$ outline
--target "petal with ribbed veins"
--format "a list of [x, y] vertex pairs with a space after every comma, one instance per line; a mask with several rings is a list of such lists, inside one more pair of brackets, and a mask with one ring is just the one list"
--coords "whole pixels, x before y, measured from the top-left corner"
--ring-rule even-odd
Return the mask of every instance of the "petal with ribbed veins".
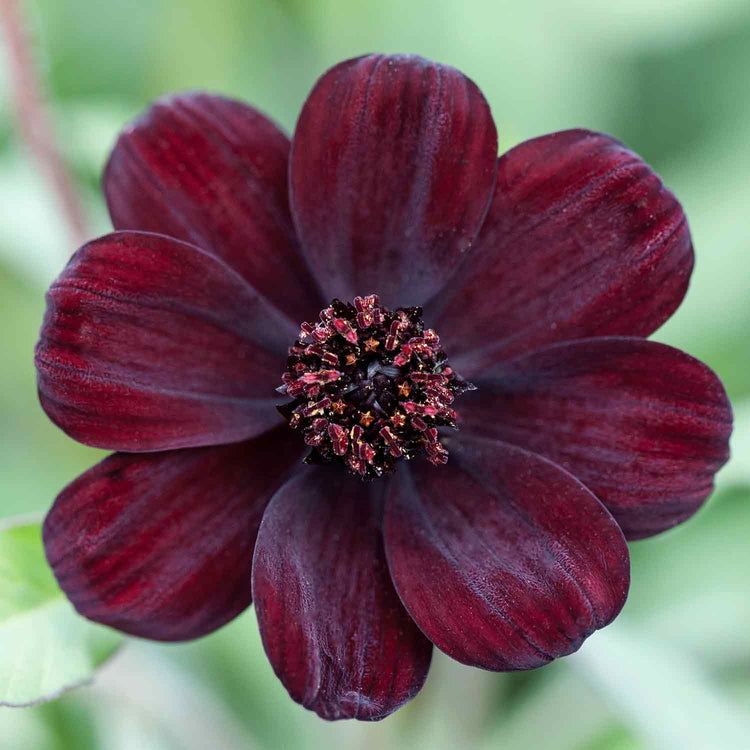
[[251, 603], [251, 562], [256, 536], [265, 504], [301, 455], [300, 442], [288, 429], [283, 428], [250, 441], [223, 446], [143, 454], [114, 454], [89, 470], [61, 492], [45, 520], [43, 532], [46, 555], [61, 587], [82, 615], [130, 634], [158, 640], [173, 641], [200, 637], [227, 623]]
[[570, 130], [543, 136], [518, 145], [500, 158], [493, 202], [471, 260], [441, 294], [425, 307], [425, 317], [440, 332], [457, 367], [468, 378], [481, 371], [484, 362], [507, 358], [557, 341], [606, 335], [649, 335], [671, 316], [684, 297], [693, 265], [693, 251], [688, 227], [681, 205], [653, 171], [638, 156], [611, 137], [583, 130]]
[[35, 356], [41, 402], [50, 419], [77, 440], [96, 447], [139, 452], [224, 443], [245, 439], [272, 427], [280, 421], [274, 409], [274, 390], [286, 358], [285, 345], [298, 331], [222, 261], [186, 243], [156, 234], [124, 232], [108, 235], [88, 243], [76, 253], [47, 293], [47, 307]]
[[160, 98], [119, 136], [104, 173], [103, 184], [114, 229], [148, 231], [168, 235], [189, 242], [219, 257], [251, 283], [253, 287], [297, 323], [315, 315], [321, 307], [318, 292], [301, 255], [288, 204], [288, 159], [290, 143], [286, 135], [262, 113], [242, 102], [212, 94], [195, 92]]
[[720, 379], [703, 363], [672, 347], [638, 338], [608, 337], [557, 344], [486, 369], [477, 381], [478, 390], [462, 397], [460, 414], [463, 425], [544, 455], [567, 469], [591, 489], [608, 508], [631, 540], [662, 532], [692, 516], [711, 493], [715, 474], [728, 458], [733, 413]]
[[432, 647], [405, 612], [393, 588], [385, 560], [375, 505], [368, 495], [368, 487], [337, 469], [316, 467], [302, 472], [278, 491], [266, 510], [258, 537], [253, 565], [253, 596], [264, 646], [276, 674], [296, 701], [328, 720], [351, 718], [374, 720], [384, 718], [418, 693], [427, 675]]
[[629, 554], [623, 535], [613, 518], [590, 491], [564, 470], [545, 459], [508, 444], [461, 435], [444, 440], [450, 451], [449, 463], [439, 469], [426, 462], [417, 463], [408, 471], [400, 472], [392, 484], [386, 503], [384, 534], [388, 562], [398, 594], [412, 618], [436, 646], [462, 663], [498, 671], [531, 669], [577, 650], [588, 636], [611, 621], [624, 605], [629, 585]]
[[491, 199], [496, 170], [497, 136], [489, 108], [477, 86], [457, 70], [411, 55], [371, 55], [339, 63], [320, 78], [304, 105], [294, 134], [290, 172], [290, 196], [293, 216], [307, 257], [327, 295], [350, 299], [356, 294], [378, 293], [388, 306], [419, 304], [442, 286], [475, 240]]

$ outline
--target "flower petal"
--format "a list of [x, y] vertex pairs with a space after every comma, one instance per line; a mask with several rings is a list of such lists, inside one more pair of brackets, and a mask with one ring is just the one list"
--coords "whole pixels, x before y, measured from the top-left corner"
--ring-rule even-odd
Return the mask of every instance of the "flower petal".
[[85, 245], [74, 256], [47, 293], [47, 309], [35, 353], [42, 406], [53, 421], [76, 440], [98, 447], [131, 451], [146, 451], [229, 442], [249, 438], [279, 423], [273, 391], [286, 358], [284, 339], [291, 341], [298, 332], [275, 309], [265, 304], [244, 280], [216, 258], [192, 246], [164, 236], [143, 233], [125, 232], [108, 235]]
[[300, 253], [288, 206], [288, 165], [289, 139], [266, 116], [242, 102], [206, 93], [189, 93], [157, 100], [145, 114], [121, 133], [105, 170], [103, 185], [115, 229], [149, 231], [173, 236], [198, 246], [220, 257], [296, 323], [315, 315], [322, 306], [316, 288]]
[[417, 463], [411, 471], [399, 472], [387, 499], [384, 531], [387, 559], [396, 588], [408, 612], [434, 644], [459, 662], [492, 670], [532, 669], [578, 649], [586, 637], [612, 620], [624, 605], [629, 584], [629, 558], [627, 546], [616, 523], [591, 492], [561, 468], [543, 458], [498, 441], [475, 439], [465, 435], [450, 440], [451, 460], [439, 470], [425, 462]]
[[[481, 369], [483, 362], [505, 358], [558, 341], [604, 335], [649, 335], [671, 316], [684, 297], [693, 265], [693, 253], [688, 226], [680, 204], [657, 176], [639, 157], [610, 137], [579, 129], [546, 135], [521, 144], [500, 158], [494, 198], [473, 258], [431, 308], [426, 306], [425, 317], [432, 318], [460, 372], [469, 378]], [[461, 362], [453, 352], [478, 352]]]
[[461, 398], [462, 425], [542, 454], [567, 469], [596, 494], [614, 516], [630, 540], [655, 534], [682, 522], [695, 513], [713, 489], [713, 476], [729, 457], [728, 444], [732, 420], [731, 408], [720, 380], [708, 367], [681, 351], [659, 343], [635, 338], [613, 337], [562, 343], [498, 364], [477, 380], [478, 390]]
[[131, 634], [166, 641], [196, 638], [213, 631], [238, 615], [251, 602], [251, 563], [255, 539], [265, 505], [301, 453], [299, 441], [288, 429], [283, 428], [250, 441], [224, 446], [145, 454], [114, 454], [89, 470], [61, 492], [44, 522], [43, 535], [47, 558], [62, 588], [81, 615]]
[[382, 538], [374, 508], [367, 494], [367, 487], [338, 470], [315, 467], [301, 472], [279, 491], [268, 506], [259, 533], [253, 565], [253, 596], [264, 645], [272, 666], [294, 700], [326, 719], [356, 718], [369, 721], [385, 717], [419, 692], [429, 668], [431, 645], [406, 614], [393, 588], [383, 553]]
[[293, 216], [307, 256], [326, 294], [350, 300], [355, 294], [376, 293], [390, 306], [417, 304], [439, 289], [476, 238], [489, 205], [496, 172], [497, 136], [488, 105], [476, 85], [455, 69], [412, 56], [372, 55], [342, 62], [322, 76], [305, 102], [293, 139], [290, 192]]

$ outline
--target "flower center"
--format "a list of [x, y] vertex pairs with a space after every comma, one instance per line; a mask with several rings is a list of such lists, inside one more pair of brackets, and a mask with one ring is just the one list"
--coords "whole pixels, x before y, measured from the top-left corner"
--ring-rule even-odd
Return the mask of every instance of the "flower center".
[[423, 328], [421, 307], [404, 307], [392, 311], [380, 305], [378, 295], [355, 297], [352, 305], [335, 299], [321, 312], [317, 323], [303, 323], [298, 338], [290, 348], [287, 364], [279, 391], [294, 400], [277, 407], [293, 429], [300, 431], [311, 451], [305, 459], [306, 463], [343, 462], [351, 472], [364, 478], [373, 478], [392, 472], [399, 459], [411, 459], [421, 450], [434, 465], [446, 464], [449, 454], [439, 441], [438, 427], [456, 427], [456, 413], [452, 406], [455, 396], [474, 387], [451, 370], [435, 330]]

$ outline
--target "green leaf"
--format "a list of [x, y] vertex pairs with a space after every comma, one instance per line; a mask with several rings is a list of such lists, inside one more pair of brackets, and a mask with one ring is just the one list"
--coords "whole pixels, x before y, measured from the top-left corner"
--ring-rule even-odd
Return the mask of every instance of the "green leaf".
[[26, 521], [18, 525], [0, 527], [0, 705], [24, 706], [54, 699], [66, 691], [90, 682], [96, 668], [113, 655], [122, 642], [122, 637], [113, 631], [88, 621], [77, 614], [58, 586], [44, 556], [40, 524]]

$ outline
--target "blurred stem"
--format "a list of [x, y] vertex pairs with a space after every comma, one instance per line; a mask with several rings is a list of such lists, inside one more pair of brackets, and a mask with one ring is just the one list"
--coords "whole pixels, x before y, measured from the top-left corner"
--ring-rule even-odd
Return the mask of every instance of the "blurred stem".
[[24, 139], [58, 199], [75, 246], [83, 243], [87, 235], [83, 209], [75, 188], [74, 182], [57, 146], [52, 121], [43, 97], [41, 78], [32, 53], [29, 34], [25, 24], [25, 16], [22, 0], [0, 0], [0, 19], [5, 35], [13, 99], [19, 134]]

